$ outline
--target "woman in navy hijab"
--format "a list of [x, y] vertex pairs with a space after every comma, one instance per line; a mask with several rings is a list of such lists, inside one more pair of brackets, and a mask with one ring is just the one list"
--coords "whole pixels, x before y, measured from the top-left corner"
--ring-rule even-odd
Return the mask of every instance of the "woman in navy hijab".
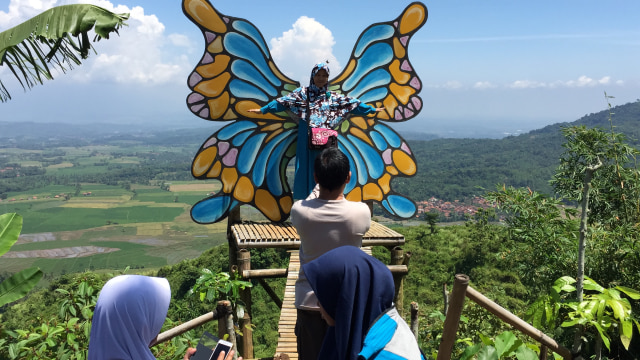
[[329, 326], [318, 359], [382, 359], [389, 355], [396, 359], [424, 359], [421, 353], [416, 340], [407, 324], [402, 319], [393, 305], [393, 300], [395, 287], [392, 275], [386, 265], [354, 246], [343, 246], [330, 251], [303, 266], [303, 270], [318, 299], [322, 314]]

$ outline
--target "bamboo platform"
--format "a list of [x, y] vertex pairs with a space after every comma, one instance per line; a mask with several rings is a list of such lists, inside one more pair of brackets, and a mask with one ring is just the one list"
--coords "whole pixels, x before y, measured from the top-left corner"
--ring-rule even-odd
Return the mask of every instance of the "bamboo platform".
[[[297, 317], [297, 312], [294, 305], [295, 295], [295, 283], [298, 277], [298, 273], [300, 268], [299, 251], [293, 249], [290, 253], [290, 257], [284, 298], [278, 325], [279, 337], [275, 354], [286, 353], [290, 359], [298, 359], [297, 348], [297, 339], [295, 333], [295, 325]], [[362, 250], [371, 255], [372, 252], [371, 247], [363, 247]]]
[[300, 266], [299, 255], [299, 250], [289, 251], [290, 255], [289, 265], [284, 297], [278, 327], [279, 336], [276, 348], [276, 355], [282, 353], [286, 353], [290, 359], [298, 359], [296, 336], [294, 332], [297, 315], [296, 309], [294, 305], [295, 295], [295, 283], [297, 279]]
[[[262, 248], [276, 248], [299, 249], [300, 245], [300, 240], [296, 230], [290, 222], [280, 223], [254, 222], [240, 222], [230, 226], [231, 234], [237, 245], [237, 249]], [[404, 244], [405, 240], [403, 235], [379, 223], [372, 221], [370, 229], [363, 237], [363, 247], [378, 245], [383, 246], [400, 246]]]

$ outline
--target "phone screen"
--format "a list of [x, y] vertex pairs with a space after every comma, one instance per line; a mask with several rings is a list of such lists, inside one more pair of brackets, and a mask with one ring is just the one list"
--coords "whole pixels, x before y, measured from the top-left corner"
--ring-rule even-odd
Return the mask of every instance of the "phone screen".
[[223, 340], [220, 340], [216, 346], [210, 358], [210, 360], [217, 360], [218, 357], [220, 353], [224, 351], [225, 353], [225, 359], [227, 355], [228, 355], [231, 348], [231, 343], [229, 343]]
[[196, 353], [192, 356], [190, 360], [217, 360], [218, 356], [223, 350], [227, 356], [232, 345], [229, 341], [221, 340], [215, 336], [205, 331], [202, 336], [196, 348]]

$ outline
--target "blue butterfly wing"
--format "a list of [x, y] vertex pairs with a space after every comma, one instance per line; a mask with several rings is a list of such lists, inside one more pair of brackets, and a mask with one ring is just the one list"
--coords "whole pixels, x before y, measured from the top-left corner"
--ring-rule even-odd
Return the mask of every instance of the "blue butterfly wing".
[[[217, 194], [196, 204], [191, 213], [195, 221], [205, 223], [218, 221], [227, 216], [229, 210], [240, 204], [249, 204], [257, 208], [271, 220], [282, 221], [288, 217], [291, 204], [291, 193], [284, 174], [286, 166], [295, 153], [295, 125], [287, 114], [255, 114], [247, 111], [262, 106], [274, 98], [284, 95], [298, 87], [297, 83], [283, 75], [274, 64], [263, 37], [254, 25], [245, 20], [219, 14], [207, 0], [183, 0], [183, 12], [202, 30], [206, 44], [205, 53], [188, 79], [188, 84], [192, 92], [187, 98], [187, 105], [193, 113], [207, 120], [237, 120], [213, 135], [201, 148], [193, 161], [192, 172], [196, 178], [209, 178], [221, 180], [222, 188]], [[412, 3], [397, 20], [372, 25], [363, 32], [354, 49], [350, 63], [330, 88], [387, 110], [373, 118], [354, 117], [340, 125], [340, 147], [347, 154], [357, 175], [348, 186], [348, 199], [356, 201], [377, 200], [391, 215], [406, 218], [414, 216], [416, 207], [412, 201], [392, 191], [390, 184], [394, 177], [415, 175], [415, 160], [405, 141], [393, 130], [379, 121], [403, 121], [415, 116], [423, 104], [417, 95], [422, 85], [408, 59], [406, 51], [410, 37], [426, 22], [426, 7], [420, 3]]]
[[414, 176], [417, 172], [416, 160], [406, 141], [383, 121], [405, 121], [416, 116], [422, 107], [422, 101], [418, 94], [422, 88], [422, 84], [409, 60], [407, 48], [412, 35], [427, 21], [427, 10], [423, 3], [411, 3], [396, 20], [371, 25], [360, 36], [354, 48], [350, 61], [341, 74], [332, 83], [331, 89], [356, 98], [375, 107], [384, 107], [385, 111], [369, 117], [352, 117], [342, 123], [339, 128], [339, 147], [349, 156], [353, 175], [345, 190], [350, 201], [377, 201], [389, 215], [399, 218], [410, 218], [415, 216], [417, 207], [414, 201], [392, 190], [391, 183], [394, 178]]
[[390, 216], [397, 218], [409, 218], [414, 217], [417, 211], [417, 206], [412, 200], [394, 191], [391, 186], [391, 181], [397, 177], [410, 177], [415, 175], [417, 171], [416, 160], [407, 143], [395, 131], [385, 124], [373, 122], [373, 119], [356, 118], [343, 122], [340, 129], [339, 146], [349, 159], [352, 172], [351, 180], [345, 188], [346, 198], [351, 201], [377, 201]]
[[270, 220], [278, 222], [286, 220], [289, 214], [293, 200], [291, 190], [286, 177], [286, 166], [295, 155], [296, 136], [295, 125], [291, 123], [279, 124], [241, 120], [227, 125], [215, 133], [201, 146], [192, 163], [192, 175], [199, 179], [218, 179], [221, 183], [221, 189], [214, 195], [197, 203], [192, 207], [191, 214], [193, 220], [199, 223], [212, 223], [224, 219], [233, 208], [239, 205], [248, 204], [258, 209]]
[[194, 114], [206, 120], [221, 121], [234, 121], [213, 134], [203, 145], [194, 158], [192, 165], [192, 174], [199, 179], [215, 179], [221, 181], [222, 187], [216, 194], [195, 204], [190, 212], [193, 220], [200, 223], [211, 223], [224, 219], [231, 209], [242, 204], [248, 204], [256, 208], [272, 221], [283, 221], [288, 217], [292, 203], [291, 191], [285, 176], [286, 166], [295, 154], [295, 124], [286, 113], [272, 114], [256, 114], [248, 110], [262, 107], [271, 100], [284, 95], [298, 87], [298, 83], [283, 75], [274, 63], [264, 38], [256, 27], [246, 20], [221, 14], [206, 0], [183, 0], [183, 13], [199, 27], [205, 39], [205, 52], [188, 79], [188, 85], [192, 92], [187, 96], [187, 105]]
[[282, 74], [275, 64], [263, 36], [255, 26], [248, 21], [219, 13], [207, 0], [183, 0], [183, 11], [187, 17], [199, 27], [205, 39], [205, 52], [188, 79], [188, 85], [192, 92], [187, 98], [187, 105], [194, 114], [206, 120], [232, 120], [249, 118], [272, 121], [283, 121], [288, 119], [286, 113], [279, 116], [250, 113], [246, 110], [262, 107], [270, 101], [294, 90], [299, 84]]
[[404, 121], [415, 117], [422, 108], [422, 101], [418, 94], [423, 86], [408, 56], [408, 46], [412, 36], [423, 26], [427, 19], [427, 9], [424, 4], [415, 2], [409, 5], [396, 20], [371, 25], [360, 35], [352, 52], [349, 63], [337, 78], [331, 82], [331, 89], [359, 99], [364, 102], [377, 107], [384, 107], [386, 111], [377, 113], [376, 118], [385, 121]]

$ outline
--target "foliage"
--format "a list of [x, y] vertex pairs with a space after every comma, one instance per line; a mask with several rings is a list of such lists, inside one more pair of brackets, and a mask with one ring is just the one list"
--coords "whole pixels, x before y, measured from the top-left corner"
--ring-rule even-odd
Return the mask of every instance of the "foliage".
[[549, 283], [574, 268], [576, 253], [575, 243], [577, 238], [578, 223], [575, 219], [576, 209], [564, 206], [561, 199], [546, 196], [534, 191], [527, 189], [508, 187], [503, 185], [492, 192], [488, 192], [485, 198], [490, 201], [496, 203], [498, 207], [505, 215], [504, 221], [507, 226], [509, 244], [500, 256], [505, 262], [506, 267], [516, 271], [533, 293], [537, 293]]
[[538, 359], [538, 353], [540, 350], [536, 344], [525, 344], [522, 340], [518, 339], [514, 333], [510, 331], [504, 331], [493, 339], [483, 334], [479, 334], [482, 342], [467, 347], [462, 354], [459, 359], [464, 360], [475, 358], [479, 360], [515, 359], [520, 360], [534, 360]]
[[[21, 271], [6, 279], [0, 283], [0, 307], [23, 297], [39, 282], [43, 275], [40, 269], [31, 267]], [[22, 217], [14, 213], [0, 214], [0, 256], [7, 252], [18, 239], [22, 226]]]
[[[0, 33], [0, 66], [6, 64], [23, 88], [30, 88], [38, 83], [42, 84], [44, 79], [52, 79], [54, 70], [64, 71], [82, 63], [80, 59], [86, 59], [92, 47], [88, 34], [93, 29], [96, 34], [94, 42], [103, 38], [108, 39], [110, 33], [117, 32], [128, 18], [129, 14], [115, 14], [97, 6], [84, 4], [75, 4], [56, 7], [48, 10], [12, 28]], [[0, 101], [4, 102], [11, 98], [9, 93], [4, 84], [0, 81]]]
[[71, 291], [59, 288], [55, 291], [60, 295], [58, 316], [47, 318], [38, 316], [36, 324], [26, 329], [18, 329], [6, 331], [9, 336], [8, 341], [0, 346], [0, 356], [10, 359], [41, 359], [45, 358], [70, 359], [86, 359], [92, 318], [98, 292], [93, 284], [96, 280], [92, 277], [79, 277], [76, 281], [75, 288]]
[[625, 142], [626, 138], [624, 134], [613, 132], [608, 133], [598, 128], [589, 129], [583, 126], [564, 128], [562, 131], [567, 140], [564, 146], [566, 150], [561, 159], [561, 163], [551, 182], [557, 192], [568, 199], [580, 202], [583, 197], [583, 180], [586, 169], [599, 163], [603, 165], [595, 172], [591, 181], [589, 212], [589, 224], [601, 224], [610, 226], [623, 222], [635, 221], [638, 217], [638, 208], [640, 204], [640, 186], [639, 182], [640, 172], [636, 165], [636, 157], [640, 152]]
[[205, 268], [201, 270], [201, 275], [196, 281], [196, 283], [189, 294], [198, 295], [201, 302], [207, 301], [213, 303], [222, 300], [229, 300], [238, 318], [242, 318], [246, 304], [240, 299], [240, 291], [248, 287], [253, 287], [251, 282], [238, 279], [226, 272], [213, 273], [211, 270]]
[[562, 328], [570, 328], [580, 324], [586, 331], [584, 336], [590, 339], [600, 339], [610, 351], [611, 338], [615, 332], [625, 349], [629, 348], [633, 333], [633, 323], [640, 331], [640, 324], [632, 316], [631, 304], [628, 299], [621, 296], [623, 294], [634, 300], [640, 299], [640, 292], [624, 286], [618, 286], [611, 288], [605, 288], [586, 276], [584, 283], [584, 288], [587, 292], [581, 302], [576, 301], [574, 284], [576, 280], [566, 275], [556, 280], [549, 293], [542, 296], [533, 304], [527, 312], [526, 317], [535, 327], [558, 334], [562, 332]]

